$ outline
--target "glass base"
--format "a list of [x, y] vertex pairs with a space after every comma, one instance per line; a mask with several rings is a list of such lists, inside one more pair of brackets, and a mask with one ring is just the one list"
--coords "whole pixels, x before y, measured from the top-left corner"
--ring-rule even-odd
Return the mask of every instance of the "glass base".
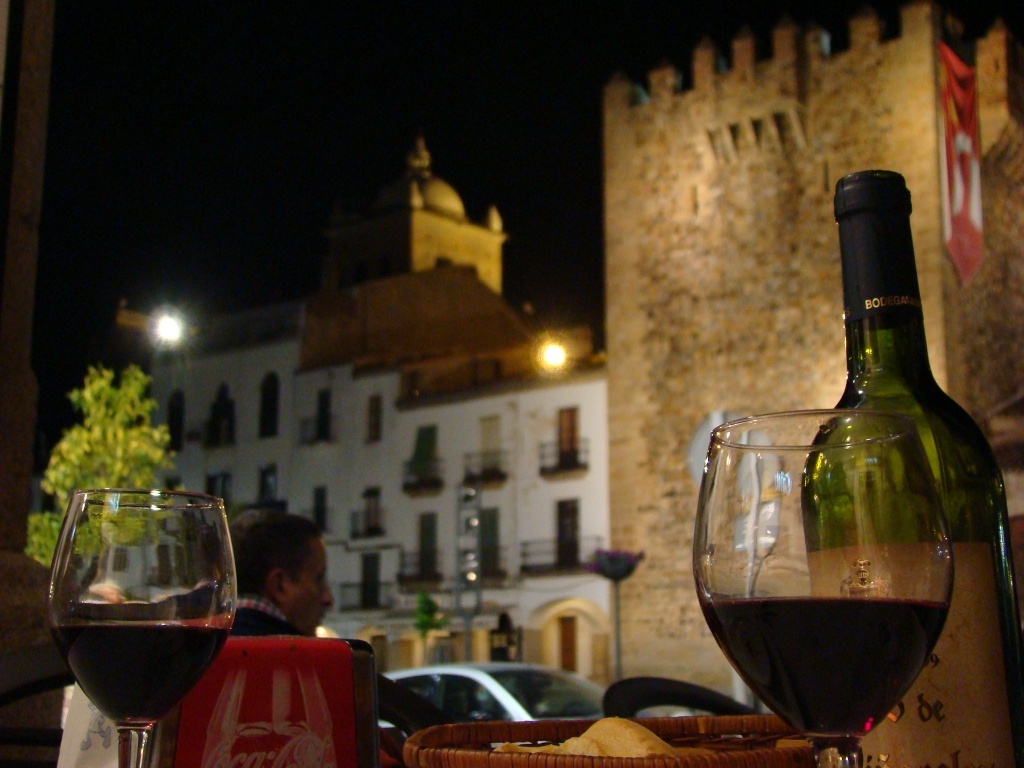
[[118, 758], [119, 768], [149, 768], [151, 751], [150, 746], [152, 740], [153, 726], [132, 727], [118, 726]]
[[859, 738], [853, 737], [824, 738], [811, 738], [818, 768], [863, 768], [863, 759]]

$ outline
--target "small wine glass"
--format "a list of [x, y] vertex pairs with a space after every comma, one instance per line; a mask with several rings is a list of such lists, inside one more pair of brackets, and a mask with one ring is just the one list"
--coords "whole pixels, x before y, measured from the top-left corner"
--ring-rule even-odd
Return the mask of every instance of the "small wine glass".
[[153, 725], [186, 695], [216, 656], [231, 629], [236, 598], [234, 563], [223, 502], [215, 497], [178, 491], [101, 489], [73, 492], [50, 569], [49, 616], [52, 633], [79, 686], [97, 708], [117, 724], [119, 768], [148, 768]]
[[740, 676], [768, 707], [810, 740], [820, 767], [861, 768], [860, 739], [895, 707], [928, 659], [948, 613], [953, 580], [953, 560], [942, 507], [919, 435], [909, 417], [864, 410], [821, 410], [771, 414], [729, 422], [713, 430], [700, 491], [695, 530], [693, 567], [699, 602], [716, 641]]

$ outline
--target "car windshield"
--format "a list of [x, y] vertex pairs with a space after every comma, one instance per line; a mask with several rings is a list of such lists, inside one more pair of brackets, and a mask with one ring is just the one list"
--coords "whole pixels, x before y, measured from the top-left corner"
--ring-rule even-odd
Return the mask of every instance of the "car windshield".
[[511, 669], [488, 671], [535, 719], [568, 718], [598, 718], [602, 716], [602, 687], [579, 676], [555, 670]]

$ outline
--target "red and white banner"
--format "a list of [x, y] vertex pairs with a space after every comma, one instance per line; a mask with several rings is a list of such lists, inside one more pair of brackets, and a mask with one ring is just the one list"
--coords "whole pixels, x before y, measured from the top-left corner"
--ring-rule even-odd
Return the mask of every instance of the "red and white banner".
[[946, 44], [940, 42], [941, 79], [940, 96], [944, 127], [943, 177], [944, 181], [943, 210], [945, 240], [950, 257], [962, 283], [966, 284], [979, 267], [983, 257], [981, 178], [976, 81], [974, 68], [964, 64]]

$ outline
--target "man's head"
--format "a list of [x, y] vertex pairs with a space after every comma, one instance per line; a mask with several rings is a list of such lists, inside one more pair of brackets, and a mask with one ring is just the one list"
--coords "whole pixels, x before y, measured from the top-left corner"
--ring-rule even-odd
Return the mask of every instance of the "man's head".
[[276, 511], [254, 510], [241, 514], [231, 522], [231, 536], [235, 559], [239, 594], [257, 594], [273, 603], [301, 633], [312, 636], [333, 599], [326, 578], [326, 553], [320, 532], [313, 522], [303, 517]]

